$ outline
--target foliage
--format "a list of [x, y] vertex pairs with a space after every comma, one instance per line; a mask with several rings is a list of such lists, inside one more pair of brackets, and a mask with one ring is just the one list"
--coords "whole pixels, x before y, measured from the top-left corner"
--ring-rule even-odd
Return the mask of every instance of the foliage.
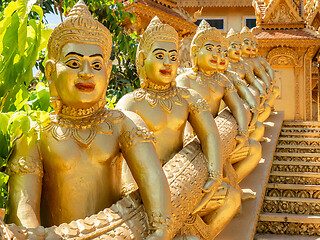
[[[45, 48], [51, 32], [42, 22], [43, 16], [43, 10], [38, 6], [34, 5], [35, 1], [27, 1], [19, 0], [14, 2], [10, 2], [3, 12], [3, 17], [0, 23], [0, 119], [1, 123], [0, 128], [0, 165], [1, 169], [0, 176], [0, 207], [4, 207], [7, 199], [7, 186], [8, 176], [3, 172], [13, 148], [15, 140], [22, 134], [31, 137], [35, 132], [35, 127], [34, 122], [41, 123], [48, 115], [47, 111], [50, 109], [49, 104], [49, 93], [43, 82], [38, 84], [35, 91], [29, 91], [28, 87], [33, 79], [32, 69], [36, 62], [40, 51]], [[31, 17], [31, 14], [36, 17]]]
[[[30, 139], [35, 133], [35, 121], [39, 125], [46, 120], [51, 109], [49, 102], [50, 94], [45, 82], [43, 62], [46, 56], [45, 48], [52, 30], [45, 27], [45, 13], [55, 13], [66, 14], [78, 0], [47, 0], [43, 1], [29, 0], [18, 0], [14, 1], [0, 1], [0, 123], [0, 208], [5, 207], [7, 199], [7, 185], [8, 177], [4, 172], [8, 160], [11, 154], [16, 140], [24, 134]], [[112, 35], [114, 44], [111, 59], [114, 63], [109, 85], [107, 103], [108, 107], [114, 108], [118, 99], [126, 93], [140, 86], [135, 66], [135, 57], [137, 46], [137, 36], [133, 34], [126, 34], [121, 24], [125, 20], [135, 21], [133, 14], [124, 12], [124, 6], [122, 2], [88, 0], [86, 2], [94, 16], [108, 28]], [[33, 78], [32, 69], [35, 65], [42, 73], [37, 81]]]

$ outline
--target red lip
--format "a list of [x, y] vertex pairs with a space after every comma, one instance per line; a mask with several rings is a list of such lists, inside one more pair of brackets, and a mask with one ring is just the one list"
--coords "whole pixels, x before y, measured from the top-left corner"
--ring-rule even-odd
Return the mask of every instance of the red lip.
[[252, 50], [248, 48], [245, 50], [250, 51]]
[[225, 62], [220, 62], [220, 65], [225, 65]]
[[160, 73], [164, 75], [169, 76], [172, 74], [172, 70], [165, 69], [162, 69], [161, 71], [160, 69]]
[[81, 83], [77, 83], [75, 84], [76, 88], [77, 88], [82, 91], [87, 92], [92, 92], [95, 88], [95, 84], [91, 83], [85, 83], [79, 82]]
[[240, 55], [240, 52], [235, 52], [236, 55]]
[[211, 60], [209, 61], [216, 64], [217, 62], [217, 60], [213, 60], [215, 59]]

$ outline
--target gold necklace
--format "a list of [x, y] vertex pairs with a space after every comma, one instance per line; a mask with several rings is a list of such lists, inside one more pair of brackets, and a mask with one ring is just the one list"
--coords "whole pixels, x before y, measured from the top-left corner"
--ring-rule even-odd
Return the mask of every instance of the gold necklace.
[[121, 111], [117, 110], [112, 110], [104, 108], [99, 111], [88, 117], [75, 119], [73, 118], [66, 118], [60, 115], [58, 115], [54, 112], [50, 114], [51, 121], [48, 125], [44, 127], [42, 131], [46, 133], [50, 132], [53, 138], [58, 141], [62, 141], [68, 139], [72, 137], [82, 147], [88, 147], [94, 139], [98, 133], [103, 134], [113, 134], [113, 124], [121, 121], [124, 119], [124, 115]]
[[149, 89], [148, 87], [147, 89], [141, 88], [139, 89], [134, 91], [134, 100], [137, 101], [141, 101], [145, 99], [152, 108], [156, 107], [158, 105], [167, 113], [171, 113], [173, 109], [174, 104], [178, 105], [182, 105], [183, 103], [183, 98], [189, 98], [190, 94], [188, 90], [184, 88], [178, 87], [170, 87], [169, 89], [163, 90]]

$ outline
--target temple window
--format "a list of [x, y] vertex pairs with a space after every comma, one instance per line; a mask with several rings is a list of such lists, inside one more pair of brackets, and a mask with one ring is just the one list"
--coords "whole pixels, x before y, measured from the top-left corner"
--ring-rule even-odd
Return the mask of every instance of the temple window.
[[256, 27], [256, 18], [245, 18], [245, 25], [250, 29], [254, 27]]
[[[212, 27], [214, 27], [220, 30], [224, 30], [225, 26], [225, 19], [223, 18], [207, 18], [209, 19], [205, 19], [211, 26]], [[200, 23], [203, 19], [199, 19], [194, 23], [197, 25], [201, 24]]]

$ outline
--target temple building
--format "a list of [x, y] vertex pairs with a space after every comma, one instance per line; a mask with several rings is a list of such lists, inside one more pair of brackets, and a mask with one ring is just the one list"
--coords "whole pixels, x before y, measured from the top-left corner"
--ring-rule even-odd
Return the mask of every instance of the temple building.
[[[133, 4], [127, 4], [127, 10], [136, 14], [137, 19], [135, 23], [126, 23], [125, 26], [141, 34], [153, 16], [157, 15], [162, 21], [171, 25], [176, 28], [182, 41], [180, 55], [182, 67], [189, 67], [188, 46], [191, 40], [191, 36], [195, 33], [198, 23], [205, 18], [211, 25], [219, 29], [225, 34], [232, 28], [236, 31], [240, 31], [244, 25], [252, 29], [258, 40], [260, 54], [265, 57], [276, 71], [275, 77], [281, 92], [275, 104], [275, 110], [285, 110], [284, 120], [320, 120], [318, 85], [318, 53], [320, 42], [318, 31], [320, 24], [319, 2], [315, 0], [306, 1], [294, 0], [208, 0], [201, 1], [192, 0], [135, 0]], [[202, 9], [201, 15], [197, 12]]]

